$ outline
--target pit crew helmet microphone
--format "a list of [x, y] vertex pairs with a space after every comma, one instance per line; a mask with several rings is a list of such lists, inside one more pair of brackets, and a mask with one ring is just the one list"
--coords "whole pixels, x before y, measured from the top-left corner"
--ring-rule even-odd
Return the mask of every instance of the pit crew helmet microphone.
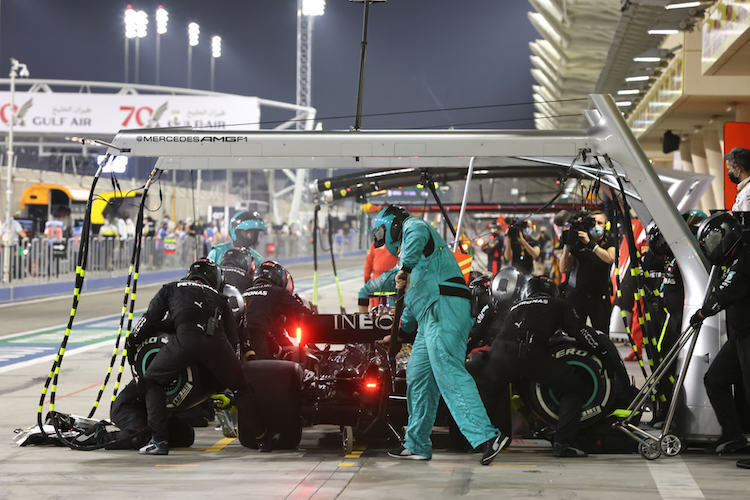
[[403, 222], [410, 217], [409, 213], [404, 207], [396, 205], [389, 205], [380, 211], [376, 216], [373, 222], [372, 229], [374, 247], [378, 248], [385, 245], [386, 249], [394, 256], [398, 256], [398, 251], [402, 235]]

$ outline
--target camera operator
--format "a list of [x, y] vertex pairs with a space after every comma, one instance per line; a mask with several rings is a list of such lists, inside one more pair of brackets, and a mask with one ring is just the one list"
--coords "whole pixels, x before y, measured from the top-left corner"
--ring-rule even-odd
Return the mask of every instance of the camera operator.
[[482, 244], [481, 248], [487, 255], [488, 261], [487, 265], [489, 270], [493, 275], [497, 273], [502, 266], [502, 262], [504, 242], [504, 237], [498, 224], [494, 223], [490, 225], [491, 233], [488, 240]]
[[541, 252], [538, 242], [531, 237], [532, 231], [532, 226], [531, 221], [527, 219], [512, 224], [508, 229], [505, 244], [504, 258], [508, 262], [515, 268], [526, 275], [532, 275], [534, 260], [538, 258]]
[[611, 309], [611, 303], [609, 297], [609, 270], [615, 259], [615, 247], [608, 237], [606, 228], [608, 219], [603, 212], [598, 210], [590, 213], [582, 212], [571, 220], [561, 258], [561, 270], [568, 274], [567, 285], [567, 297], [583, 321], [590, 319], [593, 328], [608, 334]]

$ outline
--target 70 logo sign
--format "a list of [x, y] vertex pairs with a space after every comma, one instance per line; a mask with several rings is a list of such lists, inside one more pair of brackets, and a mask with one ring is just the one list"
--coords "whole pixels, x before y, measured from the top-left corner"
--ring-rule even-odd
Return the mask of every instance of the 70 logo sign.
[[147, 126], [151, 123], [158, 122], [162, 115], [167, 110], [168, 103], [165, 102], [155, 110], [149, 106], [142, 106], [138, 107], [134, 106], [120, 106], [120, 111], [126, 112], [126, 114], [121, 124], [124, 128], [131, 126], [131, 122], [139, 127], [143, 127]]

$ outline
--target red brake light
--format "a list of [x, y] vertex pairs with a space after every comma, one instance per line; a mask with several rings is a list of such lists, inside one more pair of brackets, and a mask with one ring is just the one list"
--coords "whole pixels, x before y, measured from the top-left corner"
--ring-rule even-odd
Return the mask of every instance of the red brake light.
[[377, 381], [372, 380], [368, 380], [366, 381], [365, 382], [365, 388], [368, 390], [374, 390], [378, 388], [378, 384]]
[[296, 330], [296, 334], [295, 336], [296, 342], [298, 346], [301, 345], [302, 334], [302, 330], [301, 327], [297, 327]]

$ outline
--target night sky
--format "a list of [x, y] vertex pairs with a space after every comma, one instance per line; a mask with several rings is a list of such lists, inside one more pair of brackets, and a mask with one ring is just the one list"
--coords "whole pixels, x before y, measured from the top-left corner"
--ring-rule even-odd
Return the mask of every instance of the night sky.
[[[391, 0], [371, 6], [364, 106], [364, 114], [402, 111], [529, 102], [532, 94], [528, 42], [539, 37], [525, 16], [531, 7], [526, 0]], [[193, 87], [209, 89], [210, 36], [217, 33], [223, 37], [223, 53], [216, 66], [216, 90], [289, 102], [295, 101], [296, 27], [296, 0], [181, 0], [163, 1], [139, 0], [132, 5], [149, 13], [149, 34], [140, 44], [140, 83], [155, 83], [155, 8], [161, 3], [169, 12], [169, 31], [162, 39], [162, 85], [186, 87], [187, 45], [186, 24], [193, 20], [201, 25], [201, 42], [193, 51]], [[0, 15], [0, 62], [15, 57], [28, 65], [32, 77], [122, 82], [124, 77], [124, 37], [123, 12], [128, 2], [105, 0], [2, 0]], [[313, 45], [312, 103], [327, 129], [345, 129], [354, 124], [363, 5], [345, 0], [328, 0], [324, 17], [316, 18]], [[364, 118], [362, 128], [533, 128], [532, 105], [523, 106]], [[264, 119], [289, 118], [265, 112]], [[325, 116], [351, 116], [344, 119], [325, 119]]]

